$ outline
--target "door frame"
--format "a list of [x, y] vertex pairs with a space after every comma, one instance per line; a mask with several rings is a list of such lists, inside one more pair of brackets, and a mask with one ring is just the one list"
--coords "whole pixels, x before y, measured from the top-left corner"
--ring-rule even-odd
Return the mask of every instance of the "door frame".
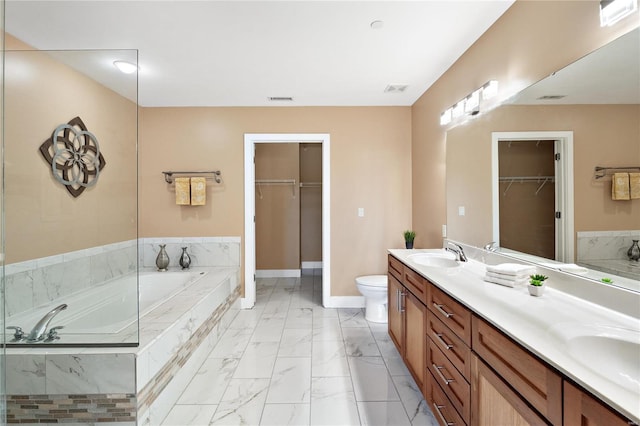
[[322, 143], [322, 275], [322, 296], [323, 306], [329, 306], [331, 292], [330, 253], [330, 134], [302, 133], [298, 134], [290, 133], [269, 133], [263, 134], [245, 133], [244, 138], [244, 191], [245, 197], [244, 202], [245, 206], [244, 231], [244, 276], [245, 288], [244, 297], [240, 299], [241, 309], [251, 309], [256, 303], [256, 286], [255, 275], [256, 271], [255, 234], [255, 145], [261, 143]]
[[499, 242], [499, 197], [498, 142], [512, 140], [522, 141], [549, 140], [556, 141], [557, 151], [560, 155], [560, 159], [557, 164], [555, 175], [556, 179], [556, 209], [561, 212], [561, 218], [556, 220], [556, 260], [563, 262], [574, 262], [574, 194], [573, 171], [573, 131], [533, 131], [531, 132], [492, 132], [491, 150], [492, 176], [492, 235], [493, 241]]

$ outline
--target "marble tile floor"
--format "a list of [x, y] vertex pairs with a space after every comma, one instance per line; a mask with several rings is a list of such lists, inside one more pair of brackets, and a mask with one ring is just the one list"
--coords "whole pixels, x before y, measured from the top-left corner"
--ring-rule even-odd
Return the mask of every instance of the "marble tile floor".
[[436, 421], [388, 335], [386, 325], [366, 322], [362, 309], [326, 309], [321, 306], [322, 280], [320, 270], [308, 270], [299, 278], [279, 278], [259, 279], [257, 283], [257, 302], [253, 310], [241, 310], [217, 345], [211, 352], [163, 422], [165, 426], [226, 425], [382, 425], [403, 426], [415, 425], [437, 426]]

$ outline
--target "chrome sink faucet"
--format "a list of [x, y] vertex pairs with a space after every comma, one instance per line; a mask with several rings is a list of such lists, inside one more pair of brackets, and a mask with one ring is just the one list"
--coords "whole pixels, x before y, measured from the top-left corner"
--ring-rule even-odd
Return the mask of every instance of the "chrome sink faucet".
[[462, 247], [462, 246], [459, 245], [455, 243], [448, 241], [447, 244], [455, 247], [451, 248], [453, 247], [446, 247], [445, 250], [449, 251], [457, 255], [459, 261], [462, 262], [467, 262], [467, 258]]
[[[44, 340], [47, 329], [52, 319], [60, 312], [69, 306], [66, 304], [61, 304], [44, 315], [38, 322], [34, 327], [26, 338], [26, 340], [30, 342], [34, 342]], [[50, 337], [54, 338], [55, 335], [55, 330], [51, 329], [54, 333], [50, 333]], [[54, 329], [58, 329], [63, 327], [54, 327]]]

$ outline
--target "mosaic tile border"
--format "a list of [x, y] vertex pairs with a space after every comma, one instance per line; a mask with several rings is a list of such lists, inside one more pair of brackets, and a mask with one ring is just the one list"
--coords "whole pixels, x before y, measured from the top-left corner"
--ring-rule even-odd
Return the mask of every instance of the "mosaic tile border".
[[110, 422], [136, 422], [136, 396], [132, 394], [74, 394], [72, 395], [9, 395], [6, 400], [7, 404], [7, 424], [21, 424], [32, 423], [39, 424], [78, 423], [97, 422], [101, 423]]
[[223, 316], [240, 296], [240, 288], [238, 285], [225, 300], [200, 327], [196, 330], [185, 344], [180, 349], [148, 383], [138, 394], [138, 413], [145, 413], [159, 396], [166, 386], [170, 383], [173, 378], [186, 363], [194, 352], [220, 322]]

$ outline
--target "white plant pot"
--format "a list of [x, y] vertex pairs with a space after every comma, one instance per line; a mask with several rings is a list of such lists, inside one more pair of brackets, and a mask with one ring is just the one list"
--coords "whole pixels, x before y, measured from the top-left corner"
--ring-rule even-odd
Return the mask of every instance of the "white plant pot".
[[528, 284], [527, 287], [530, 294], [530, 295], [538, 297], [542, 295], [544, 291], [545, 285], [539, 286], [534, 286], [530, 284]]

